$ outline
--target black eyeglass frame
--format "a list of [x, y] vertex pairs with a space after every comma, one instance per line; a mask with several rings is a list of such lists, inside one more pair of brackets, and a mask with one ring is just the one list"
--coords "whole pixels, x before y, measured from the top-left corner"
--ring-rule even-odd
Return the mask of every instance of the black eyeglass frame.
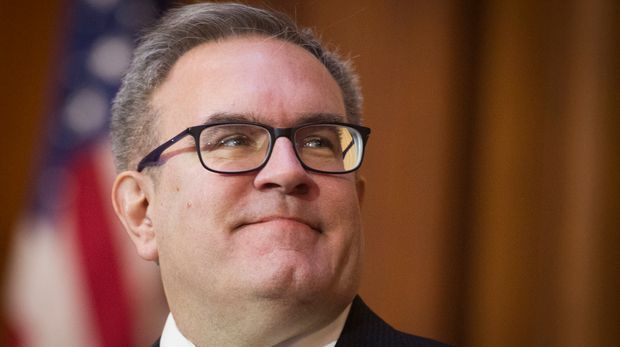
[[[294, 127], [286, 128], [275, 128], [261, 123], [253, 122], [216, 122], [213, 123], [189, 127], [151, 151], [138, 163], [137, 170], [139, 172], [143, 171], [146, 167], [154, 166], [158, 163], [160, 158], [164, 151], [184, 138], [188, 135], [194, 137], [195, 148], [202, 166], [209, 171], [222, 174], [238, 174], [250, 172], [262, 169], [268, 162], [272, 153], [274, 144], [278, 138], [285, 137], [289, 139], [293, 145], [294, 151], [299, 162], [304, 169], [314, 172], [329, 174], [346, 174], [357, 170], [361, 166], [365, 152], [365, 147], [371, 132], [370, 128], [354, 124], [334, 122], [308, 123]], [[267, 130], [270, 135], [270, 141], [266, 156], [262, 163], [256, 167], [251, 169], [238, 171], [221, 171], [210, 168], [204, 163], [200, 150], [200, 135], [204, 129], [215, 126], [220, 126], [223, 125], [251, 125], [260, 127]], [[332, 125], [352, 128], [359, 132], [362, 140], [361, 153], [360, 159], [355, 167], [349, 170], [343, 171], [326, 171], [315, 169], [306, 165], [301, 158], [295, 145], [294, 135], [299, 130], [311, 126], [321, 126], [324, 125]], [[353, 142], [344, 151], [346, 154]]]

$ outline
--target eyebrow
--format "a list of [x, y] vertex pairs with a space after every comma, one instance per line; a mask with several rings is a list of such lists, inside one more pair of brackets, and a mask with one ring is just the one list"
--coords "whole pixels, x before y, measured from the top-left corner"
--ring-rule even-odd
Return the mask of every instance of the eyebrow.
[[316, 123], [341, 123], [346, 122], [346, 117], [342, 115], [329, 113], [311, 113], [309, 114], [302, 114], [300, 117], [301, 122], [297, 124]]
[[[217, 123], [230, 122], [251, 122], [265, 124], [254, 114], [218, 112], [209, 116], [203, 124], [206, 125]], [[346, 122], [346, 118], [343, 115], [330, 113], [306, 113], [304, 114], [300, 114], [293, 126], [304, 125], [302, 124], [325, 123], [341, 123]]]

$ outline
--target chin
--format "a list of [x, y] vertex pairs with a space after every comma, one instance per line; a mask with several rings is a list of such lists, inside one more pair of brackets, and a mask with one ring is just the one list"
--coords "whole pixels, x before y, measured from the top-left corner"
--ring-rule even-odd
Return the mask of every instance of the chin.
[[336, 308], [343, 308], [352, 300], [358, 289], [358, 282], [357, 278], [347, 280], [343, 280], [339, 278], [334, 278], [334, 274], [305, 272], [297, 268], [281, 267], [276, 271], [272, 271], [253, 283], [252, 288], [254, 297], [262, 301], [268, 302], [272, 304], [280, 304], [298, 309], [304, 306], [315, 309], [325, 305]]

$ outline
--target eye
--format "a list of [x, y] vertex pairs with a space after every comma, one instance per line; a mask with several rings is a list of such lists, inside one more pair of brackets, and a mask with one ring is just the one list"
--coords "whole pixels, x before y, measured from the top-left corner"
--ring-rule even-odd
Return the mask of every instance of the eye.
[[304, 138], [303, 146], [306, 148], [315, 148], [330, 147], [329, 141], [323, 138], [317, 137], [309, 137], [305, 139]]
[[218, 141], [218, 146], [223, 147], [231, 147], [250, 146], [252, 143], [248, 137], [241, 135], [232, 135]]
[[316, 136], [314, 137], [309, 137], [305, 139], [304, 138], [303, 147], [308, 148], [332, 148], [333, 144], [328, 139], [321, 137]]

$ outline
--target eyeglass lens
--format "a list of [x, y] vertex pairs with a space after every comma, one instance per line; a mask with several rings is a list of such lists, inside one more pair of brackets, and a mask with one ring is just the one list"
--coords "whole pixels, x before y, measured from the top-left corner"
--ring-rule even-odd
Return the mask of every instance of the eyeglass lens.
[[[213, 170], [224, 172], [236, 172], [252, 170], [261, 166], [267, 158], [272, 144], [269, 130], [260, 126], [249, 124], [224, 124], [205, 128], [201, 133], [199, 142], [201, 159], [204, 165]], [[308, 167], [315, 170], [329, 172], [343, 172], [355, 169], [361, 161], [362, 142], [361, 135], [356, 129], [345, 126], [329, 124], [299, 127], [294, 135], [294, 146], [300, 160]]]

